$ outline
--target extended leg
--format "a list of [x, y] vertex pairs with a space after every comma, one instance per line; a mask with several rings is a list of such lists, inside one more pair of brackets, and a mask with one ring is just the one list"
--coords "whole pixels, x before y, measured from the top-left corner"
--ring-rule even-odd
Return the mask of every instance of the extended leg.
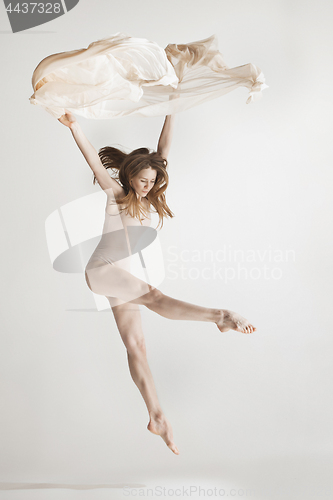
[[155, 289], [150, 292], [132, 301], [132, 303], [136, 303], [144, 305], [160, 315], [169, 319], [180, 320], [204, 321], [207, 322], [218, 322], [221, 316], [220, 309], [215, 309], [203, 307], [173, 298], [164, 294], [159, 289]]
[[238, 314], [232, 311], [223, 309], [212, 309], [196, 305], [170, 297], [164, 294], [159, 290], [155, 288], [148, 293], [131, 301], [132, 303], [144, 305], [151, 310], [169, 319], [214, 322], [222, 332], [232, 329], [245, 333], [251, 333], [256, 330], [247, 320]]
[[172, 319], [214, 322], [221, 331], [227, 331], [232, 329], [245, 333], [251, 333], [257, 329], [250, 322], [238, 314], [230, 310], [206, 308], [176, 299], [163, 294], [162, 292], [134, 276], [125, 270], [110, 264], [105, 264], [91, 269], [86, 268], [86, 278], [89, 288], [97, 294], [113, 297], [118, 297], [123, 302], [143, 305], [164, 317]]
[[128, 362], [131, 375], [141, 394], [146, 404], [150, 418], [147, 428], [152, 432], [159, 435], [163, 438], [167, 445], [175, 454], [180, 454], [173, 440], [172, 427], [164, 415], [158, 399], [153, 379], [147, 360], [145, 342], [142, 328], [140, 311], [137, 304], [126, 303], [112, 307], [112, 310], [121, 336], [127, 350]]

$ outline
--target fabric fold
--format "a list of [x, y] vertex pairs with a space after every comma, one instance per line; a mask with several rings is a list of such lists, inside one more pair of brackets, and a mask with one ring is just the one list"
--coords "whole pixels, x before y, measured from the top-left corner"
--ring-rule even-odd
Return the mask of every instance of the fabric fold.
[[59, 118], [67, 109], [75, 114], [94, 119], [109, 119], [136, 114], [147, 116], [159, 116], [180, 112], [225, 94], [242, 86], [249, 89], [247, 104], [260, 98], [263, 89], [268, 88], [262, 70], [251, 63], [233, 68], [228, 67], [218, 49], [217, 36], [213, 35], [206, 39], [186, 44], [169, 44], [164, 50], [156, 43], [143, 38], [135, 38], [120, 32], [113, 35], [91, 43], [87, 48], [54, 54], [47, 57], [40, 62], [34, 71], [32, 78], [33, 94], [30, 98], [30, 103], [44, 107], [54, 118]]

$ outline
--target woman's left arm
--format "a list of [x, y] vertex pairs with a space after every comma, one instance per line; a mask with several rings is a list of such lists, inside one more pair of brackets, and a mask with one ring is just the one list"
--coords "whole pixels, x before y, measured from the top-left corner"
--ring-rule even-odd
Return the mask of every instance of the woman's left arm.
[[176, 116], [175, 114], [171, 115], [167, 115], [165, 119], [163, 127], [160, 135], [158, 144], [157, 148], [157, 152], [159, 152], [163, 158], [167, 159], [171, 145], [172, 137], [175, 124]]

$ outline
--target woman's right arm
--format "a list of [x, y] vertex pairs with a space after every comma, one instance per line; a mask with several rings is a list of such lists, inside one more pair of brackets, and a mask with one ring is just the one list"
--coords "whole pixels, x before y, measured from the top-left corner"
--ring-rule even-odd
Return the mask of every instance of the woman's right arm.
[[88, 140], [84, 134], [79, 124], [76, 120], [73, 114], [66, 110], [66, 114], [61, 116], [58, 120], [70, 129], [75, 141], [78, 146], [91, 169], [95, 175], [100, 187], [104, 190], [112, 188], [115, 197], [121, 197], [125, 194], [123, 189], [117, 181], [110, 176], [104, 167], [95, 149]]

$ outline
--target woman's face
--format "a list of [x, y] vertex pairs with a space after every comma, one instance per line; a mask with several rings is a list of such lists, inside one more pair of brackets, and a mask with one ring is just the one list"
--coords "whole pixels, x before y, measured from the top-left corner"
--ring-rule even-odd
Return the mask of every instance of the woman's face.
[[145, 197], [152, 188], [155, 182], [157, 174], [156, 170], [155, 170], [150, 167], [143, 169], [133, 178], [132, 177], [131, 184], [134, 189], [139, 197]]

